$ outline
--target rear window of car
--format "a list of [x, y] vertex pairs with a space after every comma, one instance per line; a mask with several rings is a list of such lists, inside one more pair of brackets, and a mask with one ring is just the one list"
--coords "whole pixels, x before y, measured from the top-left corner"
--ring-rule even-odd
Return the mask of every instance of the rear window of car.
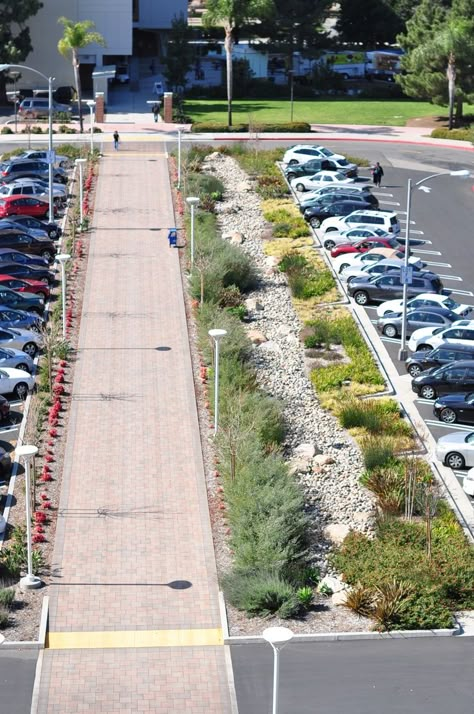
[[398, 221], [398, 220], [395, 215], [390, 218], [390, 223], [392, 226], [397, 225]]

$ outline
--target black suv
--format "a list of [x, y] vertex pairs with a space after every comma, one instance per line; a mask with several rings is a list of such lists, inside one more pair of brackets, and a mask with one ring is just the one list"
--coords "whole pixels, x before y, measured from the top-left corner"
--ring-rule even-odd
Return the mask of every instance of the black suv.
[[[371, 302], [383, 302], [392, 299], [401, 299], [403, 296], [403, 285], [401, 279], [401, 272], [397, 271], [396, 273], [383, 275], [378, 277], [354, 277], [348, 286], [348, 292], [350, 296], [354, 298], [355, 302], [360, 305], [365, 305]], [[425, 271], [414, 274], [412, 283], [407, 286], [408, 297], [413, 297], [419, 294], [427, 292], [441, 293], [444, 286], [439, 276], [434, 273], [428, 271]]]
[[439, 395], [455, 393], [466, 393], [474, 390], [474, 362], [471, 360], [462, 360], [437, 368], [432, 368], [412, 379], [412, 390], [421, 397], [427, 399], [433, 399]]
[[314, 174], [322, 170], [332, 170], [327, 159], [319, 159], [312, 159], [304, 163], [290, 165], [284, 169], [284, 174], [287, 180], [290, 181], [295, 178]]
[[21, 293], [6, 287], [0, 285], [0, 305], [17, 310], [21, 310], [35, 314], [42, 315], [44, 311], [44, 301], [41, 296], [27, 292]]
[[55, 277], [53, 272], [47, 266], [43, 267], [19, 263], [17, 262], [3, 262], [0, 255], [0, 272], [2, 275], [6, 275], [22, 279], [45, 281], [51, 285], [54, 283]]
[[464, 345], [452, 343], [448, 344], [445, 343], [432, 350], [418, 350], [410, 357], [406, 361], [406, 368], [408, 373], [413, 377], [417, 377], [420, 373], [432, 368], [439, 367], [456, 361], [474, 359], [474, 344], [470, 345]]
[[354, 200], [351, 197], [351, 200], [338, 200], [330, 202], [326, 205], [322, 204], [316, 205], [306, 209], [303, 217], [310, 223], [313, 228], [319, 228], [323, 220], [329, 217], [336, 216], [344, 216], [348, 215], [354, 211], [360, 209], [369, 209], [373, 207], [370, 204], [364, 201]]
[[[362, 208], [376, 209], [378, 206], [378, 201], [376, 197], [371, 194], [360, 193], [360, 194], [341, 193], [335, 194], [326, 194], [305, 207], [303, 214], [305, 219], [310, 222], [313, 227], [318, 228], [322, 220], [327, 217], [333, 215], [348, 215], [345, 213], [328, 213], [325, 209], [332, 207], [337, 204], [348, 203], [357, 207], [350, 210], [364, 209]], [[319, 219], [319, 221], [313, 219]]]
[[[49, 168], [47, 162], [36, 160], [18, 160], [16, 161], [7, 161], [0, 163], [0, 181], [4, 183], [9, 183], [18, 178], [30, 177], [34, 178], [39, 177], [48, 180], [49, 176]], [[53, 174], [54, 180], [63, 183], [67, 183], [67, 175], [63, 168], [53, 167]]]
[[2, 229], [0, 232], [0, 248], [7, 248], [35, 255], [39, 255], [50, 262], [54, 259], [57, 251], [53, 241], [47, 237], [43, 238], [38, 238], [13, 229]]
[[304, 214], [308, 208], [318, 204], [323, 200], [327, 203], [337, 200], [348, 200], [363, 201], [371, 204], [372, 210], [377, 210], [379, 206], [379, 200], [368, 190], [361, 190], [353, 188], [350, 186], [346, 185], [344, 186], [325, 187], [314, 196], [301, 201], [299, 208], [300, 212]]

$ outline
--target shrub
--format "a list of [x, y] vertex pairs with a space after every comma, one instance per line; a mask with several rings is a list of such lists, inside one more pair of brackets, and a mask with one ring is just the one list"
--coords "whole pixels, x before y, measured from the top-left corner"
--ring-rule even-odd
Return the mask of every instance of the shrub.
[[0, 591], [0, 608], [7, 610], [11, 610], [12, 606], [15, 599], [15, 593], [13, 589], [9, 588], [2, 588]]
[[13, 132], [11, 128], [7, 126], [3, 126], [0, 133], [3, 134], [13, 134]]
[[10, 618], [10, 614], [8, 610], [4, 608], [0, 607], [0, 629], [4, 629], [8, 626]]
[[241, 305], [242, 301], [242, 297], [239, 288], [234, 285], [230, 285], [230, 286], [222, 288], [222, 289], [219, 295], [219, 303], [220, 307], [237, 307]]
[[299, 588], [296, 593], [298, 601], [300, 605], [304, 610], [308, 610], [311, 606], [314, 598], [314, 596], [312, 588], [308, 586], [304, 586]]
[[400, 470], [390, 466], [386, 466], [381, 468], [377, 468], [367, 471], [362, 475], [360, 480], [362, 484], [376, 495], [378, 504], [383, 512], [391, 514], [398, 514], [402, 513], [405, 502], [405, 480], [404, 475], [400, 473]]
[[247, 310], [245, 306], [240, 304], [240, 305], [234, 307], [230, 307], [226, 310], [231, 314], [237, 317], [241, 321], [242, 321], [246, 318], [247, 314]]
[[265, 174], [257, 178], [257, 191], [263, 199], [282, 198], [288, 193], [288, 188], [281, 175], [273, 175]]
[[422, 590], [418, 590], [407, 597], [402, 603], [398, 613], [398, 622], [392, 623], [392, 629], [428, 629], [449, 628], [453, 627], [453, 615], [449, 608], [440, 600], [436, 591], [428, 592]]
[[347, 429], [357, 427], [361, 427], [374, 434], [376, 434], [389, 431], [394, 413], [398, 421], [400, 419], [399, 412], [393, 412], [385, 406], [383, 401], [351, 399], [347, 404], [343, 405], [339, 414], [339, 418], [342, 426]]
[[359, 583], [358, 583], [346, 593], [345, 606], [361, 616], [368, 617], [372, 614], [374, 594], [371, 589]]
[[361, 443], [361, 448], [366, 469], [372, 469], [385, 466], [394, 456], [394, 448], [393, 439], [390, 437], [379, 436], [369, 436], [364, 438]]
[[224, 578], [223, 583], [224, 590], [230, 603], [239, 609], [245, 611], [249, 614], [265, 616], [276, 615], [284, 619], [293, 616], [298, 612], [300, 605], [293, 587], [277, 575], [265, 573], [252, 574], [236, 571]]
[[449, 139], [464, 141], [474, 142], [474, 131], [471, 129], [462, 128], [456, 129], [450, 129], [443, 127], [432, 130], [431, 135], [432, 138]]
[[[304, 122], [284, 122], [282, 123], [263, 123], [252, 126], [252, 130], [259, 133], [272, 132], [291, 133], [310, 132], [311, 128], [309, 124]], [[241, 123], [233, 124], [230, 128], [226, 123], [212, 122], [197, 122], [192, 125], [192, 132], [199, 133], [210, 133], [227, 132], [234, 133], [238, 132], [247, 133], [249, 130], [249, 123]]]
[[372, 614], [377, 624], [377, 629], [388, 631], [395, 628], [400, 625], [405, 600], [413, 591], [411, 585], [405, 582], [394, 580], [390, 582], [383, 583], [375, 587], [374, 606]]

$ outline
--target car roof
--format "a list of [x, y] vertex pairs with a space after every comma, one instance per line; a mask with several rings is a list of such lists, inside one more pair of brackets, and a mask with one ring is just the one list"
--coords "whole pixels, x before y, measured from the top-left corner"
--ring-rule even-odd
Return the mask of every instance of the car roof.
[[[438, 345], [435, 349], [453, 349], [470, 352], [474, 352], [474, 341], [470, 343], [468, 342], [463, 343], [444, 341]], [[457, 365], [460, 361], [455, 361]]]
[[354, 211], [352, 215], [357, 214], [355, 215], [362, 214], [362, 213], [366, 215], [375, 216], [380, 216], [385, 217], [389, 215], [391, 216], [395, 216], [396, 218], [396, 212], [389, 210], [375, 210], [373, 209], [369, 210], [365, 210], [361, 209], [361, 210]]

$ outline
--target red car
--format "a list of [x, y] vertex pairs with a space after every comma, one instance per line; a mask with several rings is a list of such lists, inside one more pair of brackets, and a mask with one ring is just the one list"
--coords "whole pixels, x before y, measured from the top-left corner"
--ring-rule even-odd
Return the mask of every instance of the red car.
[[7, 287], [17, 292], [24, 292], [33, 293], [44, 297], [45, 299], [50, 297], [50, 289], [46, 283], [38, 280], [33, 280], [18, 278], [13, 276], [0, 274], [0, 286]]
[[49, 203], [30, 196], [16, 195], [12, 195], [10, 196], [2, 196], [0, 199], [0, 218], [15, 215], [27, 215], [40, 218], [43, 218], [47, 216], [49, 212]]
[[335, 246], [331, 251], [331, 256], [336, 257], [343, 254], [350, 253], [364, 253], [371, 249], [380, 247], [381, 248], [386, 248], [404, 251], [404, 246], [399, 243], [395, 238], [373, 238], [365, 238], [355, 243], [346, 243]]

